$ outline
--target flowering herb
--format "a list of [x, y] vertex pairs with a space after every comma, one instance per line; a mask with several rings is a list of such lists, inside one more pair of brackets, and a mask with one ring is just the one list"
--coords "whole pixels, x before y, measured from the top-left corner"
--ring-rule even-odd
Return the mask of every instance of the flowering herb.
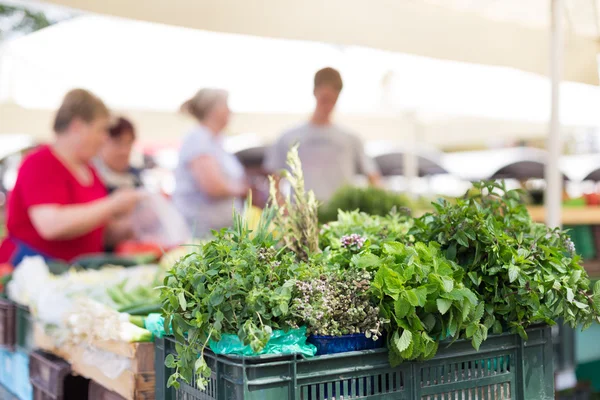
[[318, 242], [319, 238], [318, 215], [317, 217], [318, 203], [312, 191], [305, 192], [304, 180], [301, 163], [298, 153], [298, 144], [290, 149], [287, 156], [289, 171], [283, 171], [284, 176], [290, 183], [292, 190], [292, 195], [285, 198], [284, 204], [280, 205], [278, 201], [278, 192], [275, 180], [270, 176], [270, 202], [276, 210], [275, 223], [281, 236], [281, 240], [287, 248], [297, 254], [299, 258], [306, 261], [311, 255], [320, 251]]
[[362, 333], [376, 340], [380, 337], [385, 320], [379, 316], [379, 308], [372, 302], [369, 291], [372, 273], [355, 269], [342, 272], [323, 274], [315, 279], [297, 281], [294, 289], [291, 310], [296, 319], [295, 325], [306, 325], [310, 334], [329, 336], [338, 336], [351, 334]]
[[341, 247], [345, 249], [348, 249], [353, 251], [357, 251], [361, 249], [365, 243], [366, 239], [363, 237], [355, 233], [344, 236], [340, 239]]

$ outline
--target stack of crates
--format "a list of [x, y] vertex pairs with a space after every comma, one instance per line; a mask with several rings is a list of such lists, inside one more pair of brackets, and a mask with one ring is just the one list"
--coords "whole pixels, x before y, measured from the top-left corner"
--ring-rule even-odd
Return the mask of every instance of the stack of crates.
[[9, 398], [8, 392], [13, 399], [24, 400], [31, 400], [33, 397], [32, 387], [29, 381], [29, 360], [28, 353], [31, 351], [33, 344], [30, 326], [30, 314], [27, 307], [17, 305], [11, 301], [0, 297], [0, 391], [7, 394], [2, 395]]

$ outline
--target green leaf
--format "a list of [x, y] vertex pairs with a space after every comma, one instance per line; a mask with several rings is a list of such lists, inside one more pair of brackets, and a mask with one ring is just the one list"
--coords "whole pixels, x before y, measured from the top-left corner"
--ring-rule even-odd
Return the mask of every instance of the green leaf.
[[447, 250], [446, 251], [446, 258], [450, 260], [454, 260], [456, 257], [457, 252], [456, 243], [451, 243]]
[[364, 253], [359, 256], [352, 259], [354, 260], [354, 264], [357, 268], [364, 269], [369, 269], [375, 267], [381, 266], [381, 258], [371, 253]]
[[585, 304], [578, 301], [574, 301], [573, 304], [580, 309], [587, 309], [588, 307], [589, 306]]
[[475, 324], [471, 324], [467, 326], [466, 333], [467, 338], [469, 338], [473, 337], [475, 333], [478, 329], [478, 326]]
[[473, 317], [473, 321], [477, 323], [482, 319], [484, 312], [484, 308], [485, 304], [483, 302], [478, 304], [474, 311]]
[[452, 305], [452, 300], [442, 298], [438, 298], [436, 301], [439, 312], [443, 315], [449, 310]]
[[520, 268], [515, 265], [510, 265], [508, 269], [509, 280], [511, 284], [513, 282], [518, 278], [520, 272]]
[[183, 292], [179, 292], [178, 296], [179, 304], [182, 310], [185, 311], [186, 311], [187, 307], [187, 302], [185, 298], [185, 296]]
[[436, 320], [433, 314], [427, 314], [423, 320], [423, 324], [424, 324], [427, 331], [429, 332], [435, 327], [436, 321]]
[[479, 286], [480, 285], [482, 280], [481, 278], [476, 272], [472, 271], [467, 274], [470, 279], [475, 286]]
[[393, 336], [393, 343], [397, 352], [401, 353], [407, 349], [408, 349], [410, 345], [412, 342], [412, 334], [413, 333], [408, 330], [404, 330], [401, 336], [400, 336], [396, 330]]
[[388, 361], [389, 359], [390, 366], [395, 367], [401, 364], [404, 360], [401, 356], [394, 348], [395, 347], [391, 347], [388, 352]]
[[287, 302], [283, 302], [279, 304], [279, 308], [281, 312], [283, 315], [287, 315], [289, 310], [288, 304]]
[[450, 292], [453, 290], [454, 286], [454, 282], [452, 279], [445, 277], [441, 277], [442, 284], [443, 286], [443, 290], [446, 292]]
[[410, 312], [411, 308], [412, 308], [410, 303], [404, 298], [403, 297], [399, 297], [394, 303], [394, 310], [396, 318], [404, 318]]
[[176, 389], [180, 388], [179, 387], [178, 376], [177, 374], [172, 374], [169, 378], [167, 382], [167, 388], [173, 387]]
[[492, 330], [494, 334], [501, 334], [503, 331], [501, 324], [498, 320], [496, 320], [493, 325]]
[[168, 368], [175, 368], [176, 366], [175, 359], [173, 355], [174, 354], [168, 354], [165, 359], [165, 366]]
[[478, 352], [483, 341], [483, 335], [480, 329], [477, 329], [474, 333], [473, 335], [472, 344], [474, 348], [475, 348]]
[[570, 277], [569, 282], [570, 285], [576, 285], [579, 281], [581, 277], [582, 271], [578, 269], [574, 270], [573, 270]]
[[428, 291], [426, 287], [420, 287], [418, 288], [409, 290], [406, 292], [406, 296], [409, 303], [413, 306], [418, 306], [422, 307], [425, 306], [427, 299], [427, 295]]
[[464, 247], [469, 247], [468, 239], [464, 232], [460, 231], [458, 231], [455, 235], [454, 237], [458, 243]]
[[567, 288], [566, 290], [567, 296], [567, 301], [572, 303], [574, 299], [574, 293], [572, 289], [571, 288]]

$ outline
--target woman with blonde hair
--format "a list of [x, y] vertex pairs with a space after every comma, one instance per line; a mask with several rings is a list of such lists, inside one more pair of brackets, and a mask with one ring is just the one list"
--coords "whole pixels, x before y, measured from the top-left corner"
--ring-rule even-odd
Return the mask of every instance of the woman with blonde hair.
[[241, 200], [246, 194], [248, 187], [243, 166], [236, 157], [225, 150], [222, 143], [223, 132], [229, 122], [230, 112], [228, 105], [228, 93], [220, 89], [202, 89], [182, 105], [181, 110], [194, 118], [198, 125], [187, 135], [183, 141], [175, 174], [176, 186], [173, 196], [173, 202], [187, 222], [194, 235], [198, 237], [207, 235], [214, 229], [219, 229], [232, 225], [232, 206], [241, 208]]
[[84, 89], [75, 89], [66, 94], [54, 120], [55, 137], [53, 143], [42, 147], [26, 157], [19, 170], [16, 183], [9, 197], [7, 213], [8, 238], [2, 245], [2, 254], [9, 255], [10, 259], [0, 261], [18, 265], [24, 256], [39, 255], [50, 261], [70, 261], [82, 255], [102, 252], [104, 230], [119, 216], [134, 208], [141, 196], [134, 189], [120, 189], [108, 196], [106, 190], [91, 163], [105, 141], [109, 124], [109, 110], [99, 98]]

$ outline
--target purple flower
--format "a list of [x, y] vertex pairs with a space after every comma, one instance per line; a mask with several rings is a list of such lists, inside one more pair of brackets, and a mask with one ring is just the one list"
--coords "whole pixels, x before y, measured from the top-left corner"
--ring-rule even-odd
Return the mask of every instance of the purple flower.
[[353, 234], [344, 236], [340, 239], [341, 245], [344, 248], [352, 248], [361, 249], [363, 246], [366, 240], [365, 238], [355, 233]]
[[564, 245], [571, 255], [574, 255], [576, 251], [575, 246], [575, 245], [571, 239], [570, 238], [566, 238], [564, 242]]

